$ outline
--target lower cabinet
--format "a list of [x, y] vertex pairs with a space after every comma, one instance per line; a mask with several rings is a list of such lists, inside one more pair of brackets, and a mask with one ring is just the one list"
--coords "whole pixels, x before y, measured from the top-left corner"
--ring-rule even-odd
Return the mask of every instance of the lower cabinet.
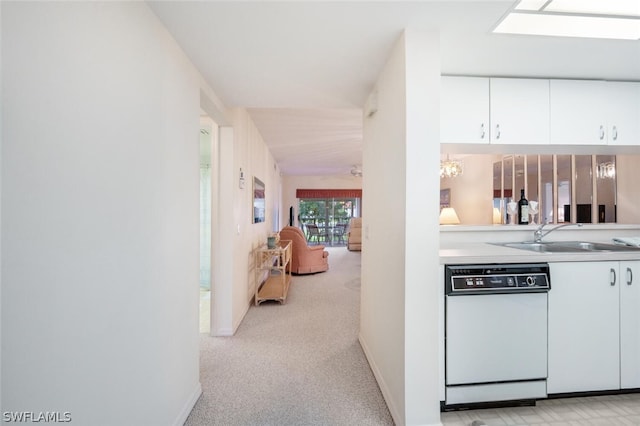
[[620, 262], [619, 274], [620, 290], [620, 312], [621, 384], [622, 389], [640, 388], [640, 262], [635, 261], [633, 262]]
[[640, 290], [632, 278], [635, 269], [640, 275], [640, 261], [626, 262], [611, 261], [607, 262], [563, 262], [550, 264], [551, 288], [549, 295], [549, 341], [547, 390], [549, 394], [608, 390], [640, 387]]
[[619, 328], [619, 291], [617, 283], [611, 284], [613, 274], [610, 270], [618, 271], [618, 262], [610, 262], [576, 263], [550, 263], [551, 289], [549, 293], [549, 335], [548, 358], [549, 374], [547, 384], [548, 393], [560, 393], [618, 389], [620, 381]]

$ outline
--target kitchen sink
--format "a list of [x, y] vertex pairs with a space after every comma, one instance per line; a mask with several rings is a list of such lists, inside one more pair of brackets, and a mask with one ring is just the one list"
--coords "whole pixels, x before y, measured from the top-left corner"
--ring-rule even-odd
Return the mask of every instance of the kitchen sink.
[[561, 242], [554, 242], [546, 243], [552, 246], [561, 246], [566, 247], [577, 248], [582, 250], [593, 251], [631, 251], [635, 250], [634, 248], [625, 246], [612, 244], [602, 243], [598, 243], [579, 241], [563, 241]]
[[553, 242], [520, 242], [494, 243], [497, 245], [513, 248], [544, 253], [573, 253], [596, 252], [619, 252], [638, 251], [640, 248], [614, 244], [579, 241], [555, 241]]
[[497, 243], [495, 244], [507, 247], [543, 253], [552, 253], [563, 252], [567, 253], [578, 252], [583, 252], [588, 250], [579, 248], [568, 246], [553, 245], [549, 243], [543, 242], [539, 243], [533, 242], [513, 242], [509, 243]]

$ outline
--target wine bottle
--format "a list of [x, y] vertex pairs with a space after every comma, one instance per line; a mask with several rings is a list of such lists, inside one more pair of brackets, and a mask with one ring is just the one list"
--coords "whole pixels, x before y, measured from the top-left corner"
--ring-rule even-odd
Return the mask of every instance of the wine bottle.
[[518, 224], [525, 225], [529, 223], [529, 205], [528, 201], [525, 197], [524, 193], [524, 189], [521, 189], [521, 196], [518, 202]]

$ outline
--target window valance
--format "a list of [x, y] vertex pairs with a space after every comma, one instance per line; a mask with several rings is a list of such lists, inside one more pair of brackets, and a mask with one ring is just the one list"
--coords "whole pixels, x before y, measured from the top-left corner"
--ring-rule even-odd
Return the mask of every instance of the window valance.
[[319, 198], [362, 198], [362, 189], [296, 189], [296, 198], [300, 199]]

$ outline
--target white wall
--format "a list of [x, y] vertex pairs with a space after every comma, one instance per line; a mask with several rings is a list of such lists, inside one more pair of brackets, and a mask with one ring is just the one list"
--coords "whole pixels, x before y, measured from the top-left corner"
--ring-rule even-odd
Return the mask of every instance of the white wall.
[[280, 214], [280, 229], [288, 224], [289, 218], [289, 207], [294, 206], [294, 226], [298, 226], [297, 217], [299, 212], [298, 207], [298, 200], [295, 195], [297, 189], [362, 189], [362, 178], [349, 175], [340, 176], [335, 174], [334, 176], [284, 176], [282, 179], [282, 210]]
[[108, 425], [121, 424], [152, 425], [182, 424], [200, 392], [199, 376], [198, 287], [198, 145], [201, 78], [144, 2], [2, 3], [3, 104], [2, 155], [2, 409], [10, 411], [69, 411], [74, 424]]
[[239, 175], [234, 173], [235, 169], [234, 160], [234, 132], [232, 126], [222, 126], [219, 132], [219, 163], [219, 185], [215, 188], [217, 195], [214, 202], [217, 206], [212, 206], [212, 232], [213, 236], [212, 247], [212, 282], [211, 335], [224, 336], [232, 335], [235, 331], [233, 309], [234, 261], [235, 249], [228, 249], [237, 245], [237, 222], [235, 216], [235, 196]]
[[393, 50], [377, 82], [378, 112], [364, 121], [363, 186], [363, 236], [360, 340], [396, 423], [400, 425], [439, 424], [438, 367], [438, 251], [439, 245], [437, 200], [439, 196], [439, 91], [440, 73], [438, 39], [432, 35], [409, 32], [403, 35]]
[[[227, 112], [228, 125], [220, 127], [217, 155], [218, 159], [218, 177], [219, 185], [216, 189], [213, 210], [212, 281], [213, 303], [211, 317], [211, 336], [229, 336], [234, 334], [250, 307], [255, 291], [255, 276], [253, 252], [255, 248], [266, 243], [267, 236], [271, 233], [278, 217], [282, 198], [282, 186], [279, 168], [246, 110], [238, 108]], [[266, 190], [266, 220], [262, 223], [252, 224], [253, 210], [253, 180], [254, 176], [264, 182]], [[244, 188], [240, 188], [239, 180], [241, 167], [245, 181]]]
[[[0, 224], [2, 223], [2, 169], [3, 133], [2, 119], [3, 115], [3, 100], [0, 104]], [[4, 99], [2, 95], [3, 91], [2, 90], [2, 44], [1, 40], [2, 34], [2, 4], [0, 1], [0, 99]], [[0, 226], [0, 320], [2, 317], [2, 278], [3, 274], [2, 269], [2, 252], [1, 248], [2, 236], [2, 227]], [[0, 412], [4, 412], [3, 408], [2, 399], [2, 352], [0, 349]], [[0, 323], [0, 344], [2, 341], [2, 328]]]
[[617, 219], [617, 223], [624, 224], [636, 224], [640, 223], [640, 210], [638, 207], [640, 204], [640, 198], [637, 187], [640, 180], [640, 155], [618, 155], [616, 158], [617, 191], [616, 189]]
[[[406, 203], [405, 193], [406, 151], [406, 111], [404, 39], [400, 39], [394, 48], [377, 82], [378, 111], [373, 117], [365, 118], [363, 133], [363, 230], [362, 255], [360, 334], [359, 338], [396, 424], [403, 425], [405, 420], [404, 360], [405, 326], [404, 320], [405, 302], [405, 273], [404, 269], [405, 243]], [[387, 141], [398, 141], [393, 145]]]
[[[256, 279], [255, 275], [253, 251], [258, 247], [266, 243], [267, 236], [273, 232], [272, 228], [276, 212], [273, 207], [281, 198], [281, 186], [280, 171], [251, 118], [245, 109], [236, 109], [231, 112], [234, 131], [233, 170], [233, 178], [234, 198], [233, 205], [236, 234], [233, 246], [232, 297], [232, 324], [234, 333], [240, 324], [249, 307], [255, 292]], [[272, 207], [267, 209], [265, 222], [252, 224], [253, 210], [253, 177], [260, 179], [265, 185], [266, 205]], [[246, 182], [244, 189], [240, 189], [238, 183], [240, 167], [244, 171]], [[221, 161], [228, 161], [224, 157]]]
[[462, 224], [491, 225], [493, 218], [493, 164], [496, 159], [496, 155], [472, 155], [463, 157], [463, 174], [454, 178], [443, 178], [440, 182], [441, 189], [450, 189], [450, 204], [455, 210]]
[[406, 425], [440, 425], [440, 410], [438, 386], [439, 372], [438, 365], [439, 317], [439, 250], [438, 203], [439, 199], [440, 107], [440, 50], [439, 36], [434, 33], [424, 33], [415, 31], [405, 34], [407, 69], [407, 145], [406, 192], [407, 204], [405, 276], [405, 382]]

